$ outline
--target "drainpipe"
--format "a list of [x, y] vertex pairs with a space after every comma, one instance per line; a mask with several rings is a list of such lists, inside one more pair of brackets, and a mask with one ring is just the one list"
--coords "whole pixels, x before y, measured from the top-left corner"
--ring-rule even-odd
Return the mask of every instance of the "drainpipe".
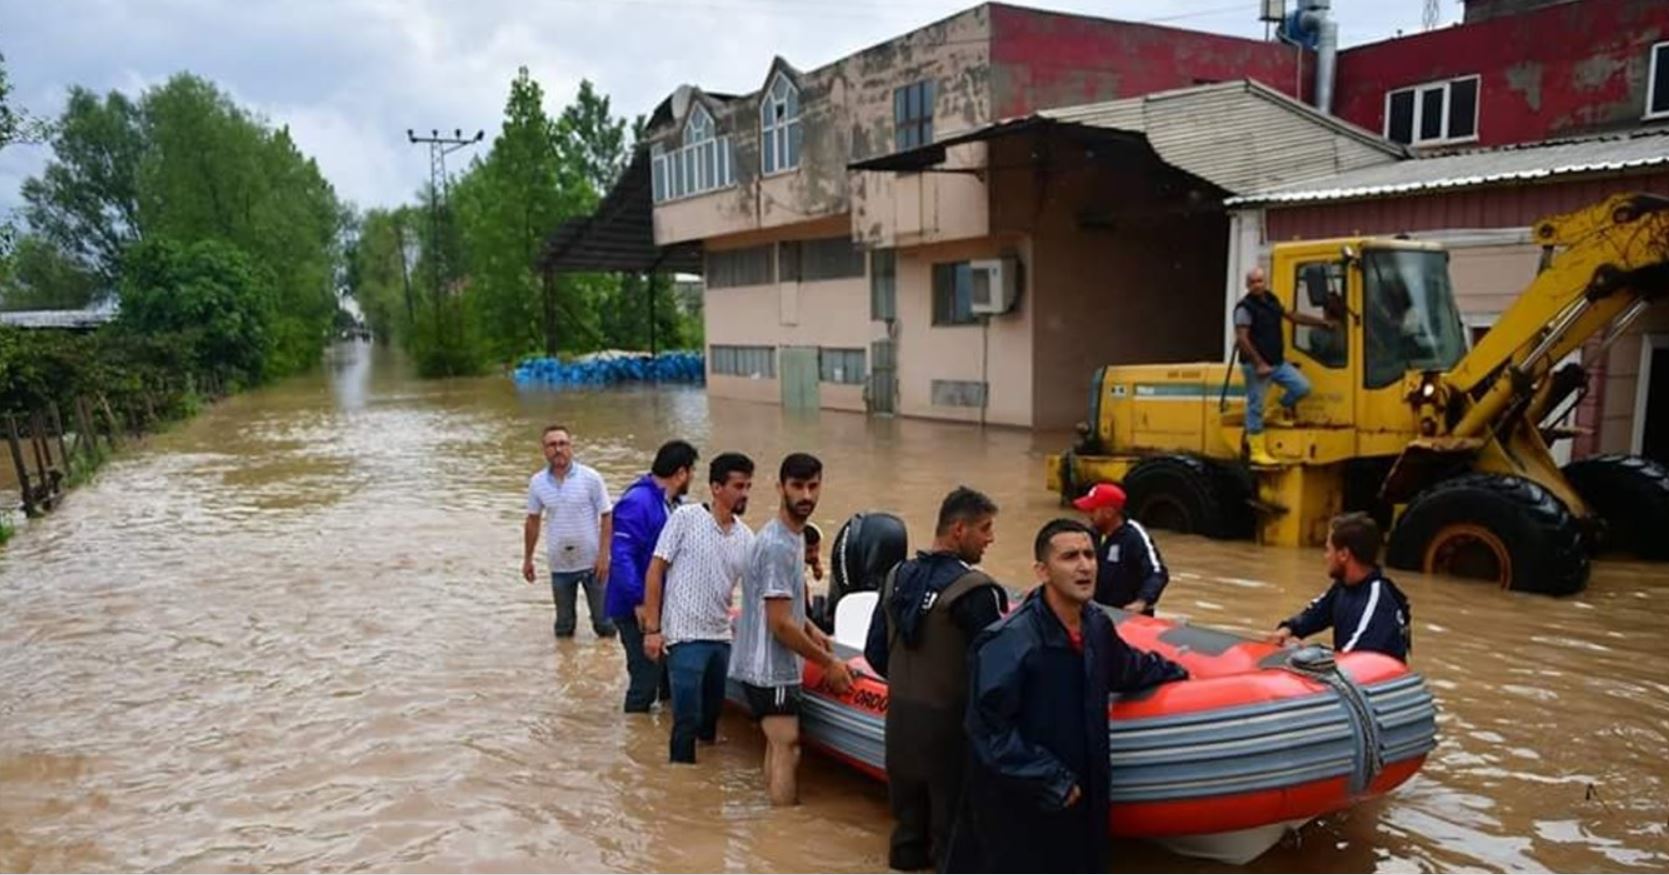
[[1301, 0], [1299, 22], [1301, 32], [1315, 35], [1317, 56], [1315, 75], [1315, 106], [1323, 113], [1332, 114], [1338, 39], [1337, 22], [1330, 16], [1331, 0]]

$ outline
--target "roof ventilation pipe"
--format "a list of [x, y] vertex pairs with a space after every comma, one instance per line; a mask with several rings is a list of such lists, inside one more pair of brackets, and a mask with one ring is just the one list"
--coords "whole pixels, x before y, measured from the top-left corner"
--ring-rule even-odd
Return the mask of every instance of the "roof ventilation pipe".
[[1279, 34], [1282, 41], [1315, 51], [1317, 55], [1314, 95], [1315, 106], [1323, 113], [1332, 114], [1338, 41], [1337, 23], [1331, 16], [1331, 0], [1299, 0], [1297, 7], [1282, 23]]

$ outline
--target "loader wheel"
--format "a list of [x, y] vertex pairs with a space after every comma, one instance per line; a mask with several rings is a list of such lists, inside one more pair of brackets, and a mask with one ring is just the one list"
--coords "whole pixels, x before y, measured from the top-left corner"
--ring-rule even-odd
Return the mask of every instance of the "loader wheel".
[[1218, 474], [1203, 460], [1191, 456], [1168, 455], [1146, 459], [1132, 468], [1123, 483], [1127, 496], [1127, 515], [1148, 527], [1184, 533], [1197, 533], [1219, 538], [1233, 536], [1233, 526], [1223, 503]]
[[1390, 535], [1387, 563], [1396, 568], [1491, 581], [1507, 589], [1553, 595], [1567, 595], [1580, 591], [1587, 583], [1589, 566], [1578, 523], [1558, 499], [1538, 484], [1520, 478], [1488, 474], [1468, 474], [1438, 483], [1415, 497]]
[[1577, 461], [1564, 467], [1563, 472], [1575, 490], [1606, 525], [1599, 547], [1632, 554], [1646, 560], [1669, 560], [1669, 468], [1652, 460], [1629, 455], [1605, 455]]

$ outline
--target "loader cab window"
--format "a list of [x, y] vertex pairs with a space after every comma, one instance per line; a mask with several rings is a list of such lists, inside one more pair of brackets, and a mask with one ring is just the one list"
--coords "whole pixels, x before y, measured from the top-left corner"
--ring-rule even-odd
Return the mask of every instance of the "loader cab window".
[[1363, 255], [1365, 356], [1364, 385], [1371, 390], [1396, 384], [1408, 371], [1449, 370], [1461, 360], [1467, 350], [1466, 335], [1455, 304], [1449, 278], [1447, 254], [1439, 251], [1368, 249]]
[[[1342, 369], [1348, 365], [1348, 334], [1346, 330], [1345, 273], [1343, 264], [1336, 261], [1303, 262], [1296, 266], [1294, 312], [1331, 320], [1337, 324], [1337, 328], [1319, 328], [1301, 325], [1294, 326], [1294, 347], [1306, 353], [1319, 364], [1331, 369]], [[1312, 290], [1318, 293], [1325, 287], [1325, 303], [1316, 304]]]

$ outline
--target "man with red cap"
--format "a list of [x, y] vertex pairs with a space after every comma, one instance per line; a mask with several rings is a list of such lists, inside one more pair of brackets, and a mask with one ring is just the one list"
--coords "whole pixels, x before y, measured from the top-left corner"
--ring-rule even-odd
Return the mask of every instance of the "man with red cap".
[[1098, 483], [1072, 504], [1086, 515], [1100, 538], [1097, 546], [1098, 570], [1094, 600], [1105, 605], [1151, 616], [1169, 578], [1168, 572], [1152, 539], [1141, 524], [1124, 516], [1126, 495], [1120, 487], [1112, 483]]

